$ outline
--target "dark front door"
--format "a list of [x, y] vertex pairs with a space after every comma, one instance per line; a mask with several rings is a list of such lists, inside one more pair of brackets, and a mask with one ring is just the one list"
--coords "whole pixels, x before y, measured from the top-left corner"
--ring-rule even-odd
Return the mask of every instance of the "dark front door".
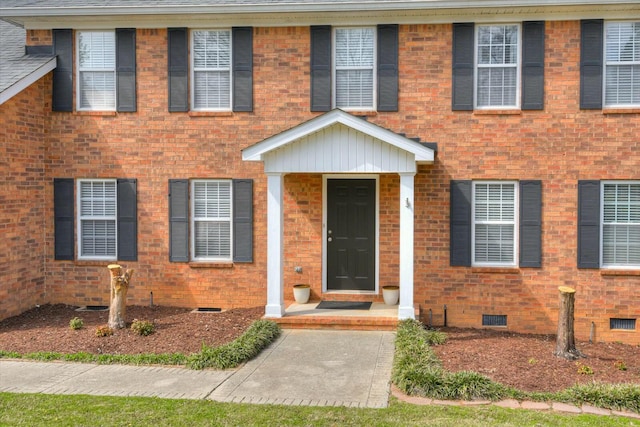
[[344, 290], [375, 291], [375, 235], [376, 181], [372, 179], [327, 179], [327, 291]]

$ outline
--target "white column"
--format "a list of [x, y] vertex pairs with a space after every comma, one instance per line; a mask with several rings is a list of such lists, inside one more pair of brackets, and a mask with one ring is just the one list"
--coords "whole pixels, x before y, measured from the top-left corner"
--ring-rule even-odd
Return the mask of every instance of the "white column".
[[400, 246], [399, 250], [400, 262], [400, 272], [399, 282], [400, 290], [398, 314], [398, 319], [415, 319], [413, 303], [414, 287], [414, 177], [415, 173], [400, 173]]
[[267, 175], [268, 192], [267, 201], [267, 274], [267, 304], [265, 308], [265, 317], [278, 318], [283, 316], [285, 312], [283, 288], [283, 175], [278, 173], [268, 174]]

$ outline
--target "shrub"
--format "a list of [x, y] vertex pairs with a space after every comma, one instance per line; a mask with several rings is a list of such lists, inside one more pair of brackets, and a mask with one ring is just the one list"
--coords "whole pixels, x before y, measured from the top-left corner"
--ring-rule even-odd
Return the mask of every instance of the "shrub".
[[130, 328], [139, 335], [143, 336], [147, 336], [151, 334], [155, 331], [155, 326], [154, 322], [134, 319]]
[[279, 325], [274, 322], [266, 320], [258, 320], [253, 323], [242, 335], [232, 342], [216, 347], [209, 347], [203, 344], [201, 352], [190, 357], [188, 362], [188, 366], [193, 369], [202, 369], [210, 367], [221, 369], [226, 369], [233, 368], [249, 360], [254, 357], [280, 335], [281, 331]]
[[96, 330], [95, 335], [99, 337], [105, 337], [113, 335], [114, 332], [112, 328], [107, 325], [101, 325], [96, 328]]
[[615, 368], [621, 371], [626, 371], [627, 369], [626, 363], [624, 361], [620, 360], [619, 360], [614, 363]]
[[74, 318], [70, 320], [69, 325], [72, 330], [77, 330], [81, 329], [84, 325], [83, 321], [81, 318], [75, 317]]
[[582, 375], [593, 375], [594, 373], [593, 369], [587, 365], [582, 364], [578, 361], [576, 364], [577, 368], [577, 372]]
[[462, 399], [466, 400], [481, 399], [498, 400], [508, 395], [513, 396], [515, 392], [500, 384], [495, 383], [482, 375], [472, 372], [449, 373], [443, 369], [440, 361], [431, 348], [433, 344], [443, 344], [446, 340], [446, 335], [441, 332], [425, 330], [419, 321], [408, 319], [399, 323], [396, 340], [396, 350], [392, 373], [392, 380], [401, 390], [410, 395], [426, 396], [438, 399]]
[[568, 401], [578, 404], [582, 404], [586, 403], [599, 407], [617, 410], [627, 410], [640, 413], [640, 387], [636, 384], [606, 384], [593, 382], [585, 384], [577, 384], [559, 393], [560, 397]]

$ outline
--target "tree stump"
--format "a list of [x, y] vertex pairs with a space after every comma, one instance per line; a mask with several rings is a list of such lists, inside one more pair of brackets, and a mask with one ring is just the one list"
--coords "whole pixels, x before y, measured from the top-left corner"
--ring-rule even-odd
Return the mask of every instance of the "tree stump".
[[125, 317], [126, 313], [126, 296], [130, 280], [133, 273], [133, 269], [127, 269], [124, 273], [121, 266], [117, 264], [112, 264], [107, 267], [110, 271], [111, 277], [110, 287], [111, 291], [110, 296], [110, 304], [109, 319], [108, 324], [110, 328], [119, 329], [126, 327]]
[[556, 348], [554, 352], [555, 356], [573, 360], [585, 356], [575, 347], [574, 324], [574, 313], [575, 289], [563, 286], [558, 288], [560, 292], [560, 300]]

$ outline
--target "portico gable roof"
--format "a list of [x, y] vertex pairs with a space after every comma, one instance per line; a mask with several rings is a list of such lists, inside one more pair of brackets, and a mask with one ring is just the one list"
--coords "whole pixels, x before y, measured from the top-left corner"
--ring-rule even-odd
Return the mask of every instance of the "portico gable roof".
[[263, 140], [243, 150], [242, 157], [244, 161], [265, 161], [265, 172], [278, 173], [307, 172], [312, 173], [389, 173], [416, 172], [416, 164], [428, 164], [434, 162], [434, 150], [404, 136], [352, 115], [338, 108], [285, 131]]

